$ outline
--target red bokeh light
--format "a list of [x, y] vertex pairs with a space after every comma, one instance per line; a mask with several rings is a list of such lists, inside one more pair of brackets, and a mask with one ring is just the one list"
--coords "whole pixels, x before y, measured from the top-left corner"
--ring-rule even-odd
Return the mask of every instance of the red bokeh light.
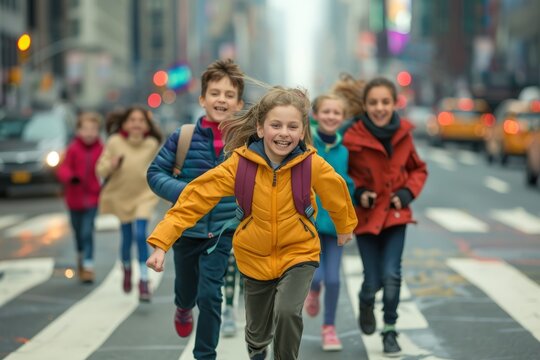
[[412, 81], [412, 77], [409, 72], [405, 71], [402, 71], [398, 73], [397, 78], [397, 82], [400, 86], [405, 87], [410, 85]]
[[149, 95], [147, 100], [148, 104], [148, 106], [152, 108], [156, 108], [160, 106], [162, 101], [160, 94], [156, 93], [153, 93]]
[[168, 76], [167, 72], [163, 71], [164, 70], [160, 70], [156, 72], [153, 77], [153, 81], [156, 86], [164, 86], [166, 85], [168, 80]]

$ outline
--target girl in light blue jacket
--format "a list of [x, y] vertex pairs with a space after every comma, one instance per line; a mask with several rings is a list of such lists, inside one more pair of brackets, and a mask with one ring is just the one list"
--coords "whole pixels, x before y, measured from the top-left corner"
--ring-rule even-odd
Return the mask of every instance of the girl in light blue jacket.
[[[321, 252], [320, 265], [314, 275], [310, 291], [305, 302], [306, 313], [311, 316], [316, 316], [319, 311], [319, 294], [324, 284], [324, 322], [322, 328], [322, 346], [324, 351], [337, 351], [343, 349], [335, 329], [335, 320], [340, 284], [339, 276], [343, 247], [337, 246], [337, 234], [333, 223], [327, 211], [322, 207], [319, 198], [317, 202], [319, 212], [316, 220], [321, 242]], [[351, 195], [354, 189], [354, 183], [347, 173], [348, 161], [348, 151], [342, 144], [342, 136], [338, 131], [346, 118], [346, 101], [334, 94], [330, 93], [318, 97], [312, 102], [313, 114], [316, 125], [312, 132], [314, 145], [319, 155], [323, 157], [347, 182]]]

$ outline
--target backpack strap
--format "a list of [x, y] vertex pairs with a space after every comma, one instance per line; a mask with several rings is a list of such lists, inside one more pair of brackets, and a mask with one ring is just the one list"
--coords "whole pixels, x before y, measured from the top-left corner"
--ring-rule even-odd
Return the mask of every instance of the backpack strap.
[[311, 203], [311, 180], [312, 158], [311, 154], [302, 161], [291, 169], [292, 185], [292, 190], [295, 207], [298, 213], [304, 214], [315, 226], [314, 209]]
[[195, 127], [195, 124], [185, 124], [180, 127], [180, 132], [178, 140], [175, 160], [175, 164], [173, 168], [173, 176], [178, 177], [181, 173], [182, 168], [188, 151], [190, 147]]
[[222, 227], [219, 233], [218, 239], [214, 245], [207, 249], [207, 255], [214, 251], [218, 244], [221, 236], [224, 231], [232, 227], [239, 225], [242, 220], [246, 218], [251, 214], [254, 189], [255, 183], [255, 179], [258, 167], [258, 164], [245, 158], [240, 156], [235, 179], [235, 195], [237, 202], [237, 206], [235, 212], [235, 217], [227, 221]]

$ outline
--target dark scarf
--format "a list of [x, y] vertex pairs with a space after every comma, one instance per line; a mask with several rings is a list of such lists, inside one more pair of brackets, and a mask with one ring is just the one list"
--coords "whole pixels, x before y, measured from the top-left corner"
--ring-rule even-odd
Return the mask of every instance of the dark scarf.
[[360, 118], [363, 123], [369, 132], [378, 140], [379, 140], [385, 149], [389, 157], [391, 157], [393, 153], [393, 148], [391, 142], [392, 138], [400, 126], [400, 121], [399, 117], [396, 112], [394, 112], [389, 123], [383, 127], [379, 127], [374, 124], [367, 114], [363, 114]]

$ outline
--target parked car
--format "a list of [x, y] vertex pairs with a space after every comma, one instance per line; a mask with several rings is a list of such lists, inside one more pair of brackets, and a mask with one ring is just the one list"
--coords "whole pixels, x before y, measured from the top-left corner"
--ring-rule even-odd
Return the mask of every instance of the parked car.
[[488, 106], [487, 102], [481, 99], [461, 98], [443, 98], [437, 106], [436, 117], [428, 120], [427, 131], [429, 137], [432, 144], [440, 145], [447, 141], [464, 142], [472, 143], [477, 149], [483, 145], [486, 128], [494, 124], [495, 119]]
[[73, 128], [60, 112], [49, 111], [47, 112], [39, 112], [29, 116], [12, 115], [6, 114], [0, 118], [0, 193], [5, 194], [13, 190], [27, 190], [39, 188], [45, 190], [44, 185], [52, 185], [58, 188], [58, 184], [55, 174], [56, 169], [63, 155], [65, 149], [73, 133]]
[[431, 108], [427, 106], [412, 105], [406, 107], [403, 111], [402, 117], [412, 123], [415, 127], [413, 133], [415, 137], [424, 138], [428, 136], [427, 130], [428, 122], [434, 120], [435, 116]]
[[531, 138], [531, 140], [527, 147], [526, 156], [526, 184], [529, 186], [536, 186], [540, 175], [540, 132], [536, 132]]
[[498, 160], [501, 164], [505, 165], [511, 156], [525, 156], [528, 146], [531, 141], [534, 134], [540, 132], [540, 100], [530, 101], [522, 101], [513, 99], [509, 99], [501, 103], [497, 108], [495, 112], [496, 123], [486, 131], [485, 142], [486, 156], [489, 163]]

